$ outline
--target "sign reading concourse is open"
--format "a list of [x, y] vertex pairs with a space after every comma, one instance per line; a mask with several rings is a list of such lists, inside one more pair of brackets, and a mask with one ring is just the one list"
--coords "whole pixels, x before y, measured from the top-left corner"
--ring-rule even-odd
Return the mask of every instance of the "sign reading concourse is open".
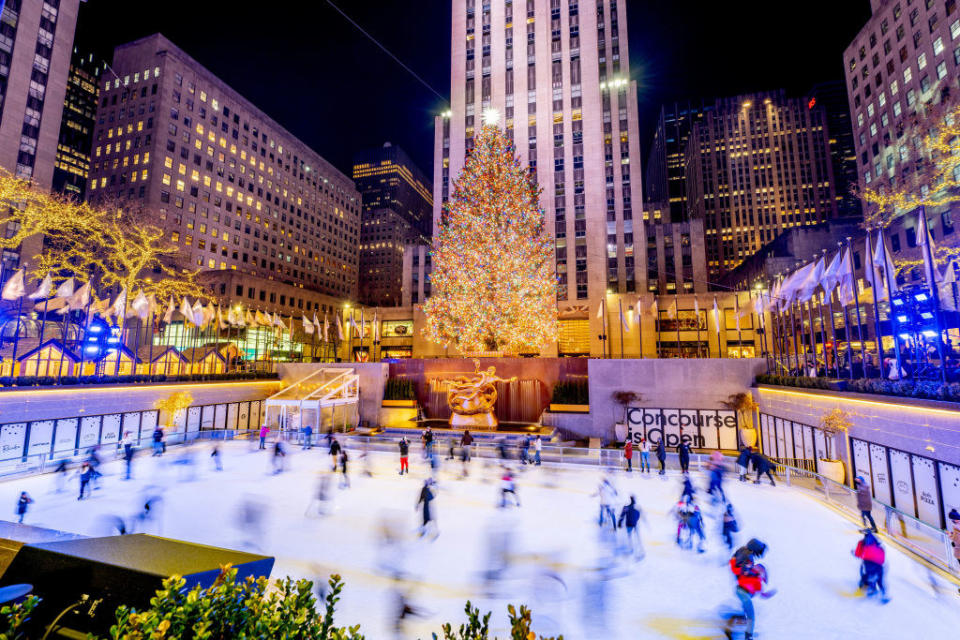
[[665, 408], [630, 408], [627, 414], [628, 428], [635, 445], [639, 443], [641, 437], [645, 437], [653, 448], [662, 438], [667, 449], [673, 448], [684, 442], [697, 449], [717, 449], [736, 450], [738, 441], [738, 417], [735, 411], [726, 410], [666, 409]]

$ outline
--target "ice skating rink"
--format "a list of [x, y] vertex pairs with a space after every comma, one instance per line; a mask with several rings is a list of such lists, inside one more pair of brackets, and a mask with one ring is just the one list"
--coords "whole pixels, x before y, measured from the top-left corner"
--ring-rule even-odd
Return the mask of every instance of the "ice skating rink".
[[[0, 501], [12, 521], [19, 491], [27, 490], [35, 500], [24, 522], [93, 536], [111, 534], [115, 515], [131, 521], [147, 496], [163, 496], [156, 520], [144, 522], [139, 530], [200, 543], [252, 550], [277, 556], [273, 576], [321, 577], [340, 572], [346, 583], [336, 622], [342, 625], [360, 623], [367, 638], [428, 638], [446, 620], [459, 625], [468, 598], [483, 611], [493, 610], [492, 630], [502, 638], [507, 636], [507, 603], [529, 604], [537, 633], [575, 638], [661, 638], [681, 640], [723, 637], [719, 612], [736, 604], [716, 512], [701, 493], [708, 537], [705, 554], [677, 548], [671, 509], [682, 491], [678, 475], [612, 473], [621, 505], [633, 494], [647, 517], [640, 527], [647, 555], [640, 561], [616, 552], [614, 541], [600, 534], [597, 524], [599, 471], [578, 466], [526, 468], [516, 473], [521, 508], [498, 509], [500, 468], [474, 458], [469, 479], [460, 479], [460, 462], [445, 463], [440, 469], [434, 510], [439, 532], [435, 539], [418, 539], [419, 512], [414, 507], [428, 469], [417, 451], [411, 451], [411, 475], [397, 476], [397, 455], [378, 453], [362, 459], [360, 450], [350, 449], [350, 488], [339, 489], [324, 447], [306, 451], [290, 446], [284, 473], [272, 475], [270, 450], [253, 451], [247, 443], [231, 442], [222, 447], [224, 471], [214, 472], [208, 443], [170, 451], [163, 458], [137, 457], [132, 481], [122, 481], [123, 462], [104, 464], [101, 486], [88, 500], [76, 501], [79, 483], [73, 472], [61, 494], [52, 474], [0, 483]], [[743, 484], [728, 476], [725, 489], [739, 517], [738, 545], [755, 536], [769, 544], [765, 562], [776, 597], [757, 601], [757, 637], [775, 639], [956, 638], [960, 627], [960, 599], [955, 588], [941, 582], [939, 594], [927, 569], [887, 544], [888, 605], [855, 596], [859, 564], [851, 552], [860, 537], [856, 525], [789, 487]], [[402, 596], [417, 611], [396, 629], [394, 613]], [[325, 516], [318, 515], [317, 486], [329, 477]], [[694, 481], [700, 490], [706, 479], [695, 474]]]

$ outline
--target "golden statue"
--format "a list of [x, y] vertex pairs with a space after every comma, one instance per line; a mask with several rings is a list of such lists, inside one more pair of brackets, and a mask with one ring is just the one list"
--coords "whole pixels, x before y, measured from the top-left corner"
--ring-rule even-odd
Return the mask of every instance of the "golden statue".
[[504, 379], [495, 375], [495, 367], [491, 366], [484, 371], [480, 371], [480, 361], [474, 358], [475, 372], [472, 374], [461, 375], [449, 380], [442, 380], [447, 386], [447, 401], [452, 411], [449, 421], [451, 428], [476, 429], [496, 429], [498, 422], [493, 410], [498, 395], [494, 382], [514, 382], [515, 377]]

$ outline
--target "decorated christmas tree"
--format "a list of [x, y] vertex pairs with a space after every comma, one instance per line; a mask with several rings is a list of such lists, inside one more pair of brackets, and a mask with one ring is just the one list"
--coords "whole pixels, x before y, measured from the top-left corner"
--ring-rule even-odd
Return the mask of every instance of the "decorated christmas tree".
[[489, 351], [512, 353], [536, 351], [557, 338], [555, 266], [553, 256], [553, 240], [544, 229], [544, 215], [538, 204], [539, 188], [517, 159], [511, 141], [489, 119], [476, 137], [475, 149], [467, 158], [451, 199], [446, 205], [445, 218], [435, 238], [431, 279], [431, 296], [423, 306], [426, 317], [425, 337], [433, 342], [454, 347], [462, 353]]

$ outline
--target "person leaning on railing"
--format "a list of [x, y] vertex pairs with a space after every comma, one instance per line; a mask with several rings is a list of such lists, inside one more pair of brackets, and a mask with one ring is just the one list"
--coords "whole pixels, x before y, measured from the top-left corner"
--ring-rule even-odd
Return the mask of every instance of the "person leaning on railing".
[[960, 574], [960, 512], [956, 509], [952, 509], [949, 514], [950, 526], [948, 533], [953, 548], [954, 562], [954, 569]]

